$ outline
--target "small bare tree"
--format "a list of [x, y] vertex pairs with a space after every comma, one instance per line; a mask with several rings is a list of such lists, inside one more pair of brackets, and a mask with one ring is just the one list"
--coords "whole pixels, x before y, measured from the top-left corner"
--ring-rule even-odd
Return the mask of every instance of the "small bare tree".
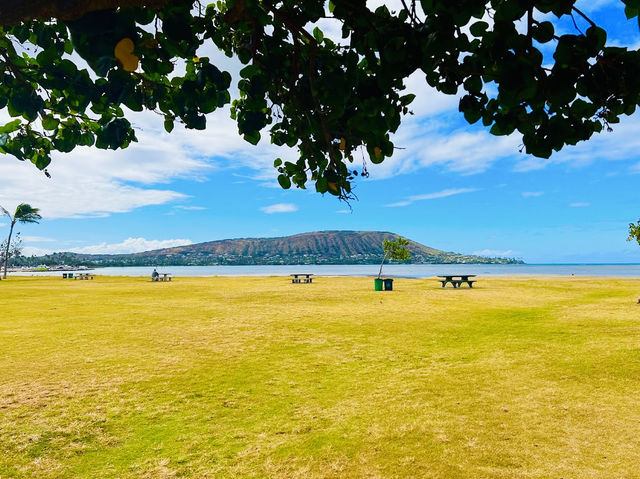
[[383, 249], [385, 254], [382, 261], [377, 279], [381, 279], [383, 266], [387, 259], [391, 259], [397, 261], [403, 261], [409, 259], [411, 255], [407, 247], [410, 242], [406, 239], [398, 236], [396, 240], [387, 239], [383, 240]]
[[[10, 263], [12, 259], [17, 258], [22, 256], [23, 244], [21, 237], [19, 232], [14, 235], [9, 250], [8, 259]], [[6, 251], [7, 247], [8, 238], [5, 238], [0, 245], [0, 251]]]

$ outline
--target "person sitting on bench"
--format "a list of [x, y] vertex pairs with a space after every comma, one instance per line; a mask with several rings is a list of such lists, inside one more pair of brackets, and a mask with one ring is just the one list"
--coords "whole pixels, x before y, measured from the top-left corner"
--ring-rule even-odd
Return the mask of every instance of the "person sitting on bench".
[[159, 277], [159, 274], [155, 268], [154, 269], [151, 275], [152, 281], [157, 281]]

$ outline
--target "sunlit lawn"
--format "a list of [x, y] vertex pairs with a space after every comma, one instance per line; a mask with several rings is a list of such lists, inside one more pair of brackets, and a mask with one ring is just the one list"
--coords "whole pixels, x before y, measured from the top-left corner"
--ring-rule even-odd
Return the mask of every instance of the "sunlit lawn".
[[625, 478], [640, 477], [640, 305], [636, 304], [640, 280], [618, 279], [480, 278], [475, 289], [442, 290], [436, 280], [396, 279], [393, 292], [374, 292], [372, 278], [319, 278], [312, 284], [291, 284], [287, 278], [176, 278], [172, 283], [153, 283], [144, 278], [97, 278], [91, 281], [14, 277], [0, 283], [0, 478], [256, 477], [505, 478]]

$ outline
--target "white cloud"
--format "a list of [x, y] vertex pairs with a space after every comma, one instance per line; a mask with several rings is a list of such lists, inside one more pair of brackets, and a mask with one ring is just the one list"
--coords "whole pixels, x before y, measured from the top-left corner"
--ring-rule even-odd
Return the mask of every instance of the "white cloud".
[[35, 236], [22, 236], [22, 240], [25, 242], [55, 242], [56, 240], [57, 239], [47, 237]]
[[[25, 246], [23, 249], [23, 256], [41, 256], [57, 252], [67, 251], [84, 254], [121, 254], [134, 253], [185, 245], [193, 244], [192, 240], [186, 239], [148, 240], [144, 238], [128, 238], [119, 243], [102, 243], [80, 247], [61, 248], [59, 247], [54, 249], [31, 246]], [[28, 237], [32, 239], [38, 237]]]
[[179, 206], [174, 206], [174, 209], [179, 209], [189, 211], [193, 211], [206, 210], [207, 208], [200, 206], [189, 206], [177, 205]]
[[4, 223], [0, 223], [0, 227], [3, 227], [7, 225]]
[[336, 213], [343, 214], [351, 214], [352, 212], [352, 210], [346, 209], [340, 209], [342, 210], [337, 210]]
[[192, 240], [186, 239], [148, 240], [144, 238], [128, 238], [119, 243], [111, 244], [105, 242], [98, 244], [75, 248], [70, 248], [69, 251], [78, 253], [89, 254], [119, 254], [134, 253], [185, 245], [193, 244]]
[[540, 191], [536, 191], [534, 192], [523, 192], [520, 194], [524, 197], [539, 197], [543, 195], [545, 193]]
[[392, 157], [386, 159], [382, 164], [372, 166], [369, 171], [373, 179], [387, 178], [400, 174], [408, 174], [420, 169], [439, 167], [448, 171], [465, 175], [481, 173], [485, 171], [498, 161], [518, 155], [518, 146], [520, 141], [516, 136], [496, 137], [484, 130], [470, 132], [465, 129], [451, 130], [450, 124], [432, 119], [419, 121], [412, 118], [405, 118], [405, 122], [399, 129], [393, 139], [396, 149]]
[[180, 151], [180, 147], [161, 138], [153, 138], [142, 132], [140, 142], [125, 150], [107, 151], [83, 147], [68, 154], [54, 154], [52, 163], [48, 169], [52, 177], [48, 179], [29, 162], [20, 162], [7, 155], [0, 162], [0, 175], [3, 179], [3, 188], [0, 194], [0, 204], [14, 205], [25, 202], [39, 208], [45, 219], [102, 216], [117, 212], [127, 212], [142, 206], [162, 204], [184, 198], [184, 194], [168, 189], [150, 188], [149, 185], [166, 182], [176, 178], [197, 175], [209, 168], [207, 163]]
[[398, 207], [407, 206], [417, 201], [429, 200], [442, 198], [460, 194], [468, 193], [473, 192], [478, 190], [474, 188], [458, 188], [456, 189], [448, 189], [437, 192], [419, 195], [410, 196], [406, 200], [385, 205], [388, 207]]
[[586, 202], [573, 202], [575, 203], [571, 203], [567, 206], [572, 207], [589, 207], [590, 205], [590, 203]]
[[[522, 159], [518, 158], [513, 171], [524, 172], [542, 169], [552, 164], [567, 164], [572, 167], [583, 167], [598, 162], [606, 161], [611, 162], [637, 162], [640, 149], [640, 114], [637, 113], [629, 117], [622, 117], [621, 123], [612, 125], [614, 131], [595, 134], [591, 139], [573, 146], [568, 146], [559, 152], [554, 152], [550, 159], [544, 159], [521, 155]], [[636, 166], [624, 166], [634, 172]], [[640, 172], [640, 163], [636, 171]]]
[[518, 254], [512, 250], [504, 250], [504, 251], [488, 249], [482, 249], [484, 250], [475, 251], [471, 254], [479, 256], [496, 257], [514, 257]]
[[607, 42], [607, 46], [616, 47], [621, 47], [626, 48], [630, 50], [638, 50], [640, 47], [640, 40], [636, 39], [633, 43], [629, 43], [628, 38], [623, 38], [621, 39], [614, 39]]
[[112, 213], [124, 213], [143, 206], [164, 204], [187, 198], [183, 192], [157, 186], [179, 179], [203, 181], [207, 175], [219, 170], [246, 167], [256, 172], [252, 179], [275, 183], [277, 174], [272, 164], [275, 157], [291, 160], [295, 152], [288, 148], [279, 149], [265, 141], [258, 147], [249, 144], [238, 135], [236, 123], [229, 118], [229, 112], [226, 107], [208, 116], [208, 125], [205, 131], [188, 130], [177, 124], [171, 135], [163, 131], [161, 118], [153, 112], [128, 113], [139, 141], [125, 150], [107, 151], [94, 148], [80, 147], [67, 154], [54, 153], [52, 164], [47, 168], [52, 177], [48, 178], [28, 162], [21, 162], [8, 155], [0, 158], [0, 176], [3, 180], [3, 187], [0, 193], [0, 205], [10, 208], [24, 201], [39, 208], [45, 219], [107, 216]]
[[260, 208], [260, 210], [267, 214], [280, 213], [287, 213], [294, 212], [298, 211], [298, 207], [296, 205], [289, 203], [279, 203]]
[[402, 94], [414, 93], [416, 97], [413, 102], [409, 105], [409, 109], [413, 112], [414, 116], [405, 117], [405, 121], [411, 121], [412, 118], [420, 119], [433, 116], [448, 111], [456, 111], [458, 107], [459, 96], [455, 95], [448, 95], [440, 92], [426, 83], [425, 73], [418, 69], [405, 80], [406, 91]]
[[27, 257], [34, 256], [42, 256], [47, 254], [51, 254], [53, 251], [49, 249], [37, 247], [29, 246], [25, 246], [22, 248], [22, 252], [23, 256]]
[[532, 171], [541, 170], [545, 168], [550, 164], [555, 161], [551, 159], [540, 158], [531, 156], [524, 156], [524, 157], [516, 159], [516, 163], [513, 169], [514, 172], [527, 172]]
[[[114, 212], [126, 212], [141, 206], [160, 204], [184, 198], [183, 194], [170, 190], [148, 189], [130, 185], [117, 180], [111, 175], [92, 174], [82, 170], [82, 165], [75, 161], [60, 160], [51, 169], [54, 175], [53, 179], [48, 179], [31, 165], [5, 159], [0, 165], [0, 176], [7, 179], [0, 197], [1, 201], [11, 204], [16, 204], [23, 201], [40, 208], [42, 216], [47, 219], [95, 216], [104, 216]], [[96, 160], [96, 163], [107, 163], [108, 161]]]

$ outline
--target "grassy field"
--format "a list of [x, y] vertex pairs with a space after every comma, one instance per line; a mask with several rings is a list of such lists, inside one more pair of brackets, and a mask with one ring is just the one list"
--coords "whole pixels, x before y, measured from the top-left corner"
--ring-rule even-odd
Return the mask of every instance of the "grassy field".
[[92, 281], [72, 281], [53, 278], [14, 277], [0, 283], [0, 477], [49, 478], [263, 478], [431, 478], [640, 478], [640, 307], [637, 303], [640, 281], [628, 279], [481, 278], [475, 289], [441, 289], [435, 279], [396, 279], [393, 292], [374, 292], [371, 278], [318, 278], [312, 285], [292, 285], [287, 278], [176, 278], [172, 283], [153, 283], [144, 278], [97, 278]]

